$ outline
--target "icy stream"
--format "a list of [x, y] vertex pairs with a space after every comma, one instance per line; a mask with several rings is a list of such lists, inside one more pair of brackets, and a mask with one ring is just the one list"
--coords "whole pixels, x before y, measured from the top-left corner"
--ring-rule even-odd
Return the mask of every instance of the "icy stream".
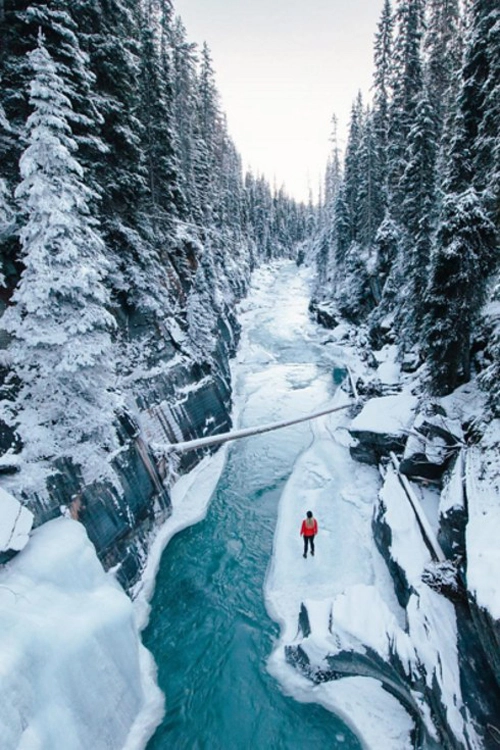
[[[143, 639], [158, 664], [159, 683], [166, 696], [166, 715], [147, 749], [249, 750], [254, 747], [271, 750], [316, 747], [349, 750], [360, 747], [359, 741], [338, 717], [318, 705], [301, 703], [284, 694], [283, 687], [269, 674], [267, 663], [279, 636], [278, 626], [268, 617], [264, 599], [265, 576], [271, 560], [279, 500], [299, 456], [313, 443], [313, 427], [303, 424], [237, 442], [230, 447], [226, 464], [205, 519], [174, 536], [162, 556], [149, 624]], [[334, 363], [321, 341], [324, 335], [309, 319], [307, 311], [310, 278], [306, 269], [298, 273], [294, 264], [286, 263], [256, 273], [251, 292], [240, 311], [243, 333], [239, 356], [233, 367], [238, 428], [300, 416], [329, 404], [336, 390]], [[291, 555], [298, 567], [309, 561], [301, 559], [300, 516], [293, 520], [298, 528]]]

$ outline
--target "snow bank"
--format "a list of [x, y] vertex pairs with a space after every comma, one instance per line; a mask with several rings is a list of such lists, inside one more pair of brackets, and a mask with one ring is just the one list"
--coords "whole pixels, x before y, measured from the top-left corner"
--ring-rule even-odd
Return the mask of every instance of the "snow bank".
[[358, 416], [352, 421], [349, 429], [352, 433], [359, 432], [370, 432], [378, 434], [399, 435], [409, 430], [414, 418], [419, 399], [405, 392], [400, 394], [371, 399], [367, 402]]
[[380, 382], [386, 385], [397, 385], [401, 377], [401, 367], [398, 361], [398, 350], [396, 345], [386, 345], [380, 350], [373, 353], [378, 363], [376, 375]]
[[148, 654], [140, 642], [135, 624], [132, 603], [110, 574], [105, 573], [83, 528], [78, 522], [60, 517], [34, 530], [29, 546], [0, 570], [0, 689], [1, 693], [0, 734], [4, 750], [47, 750], [52, 747], [70, 750], [112, 750], [124, 747], [131, 728], [142, 713], [162, 715], [162, 697], [152, 679], [152, 665]]

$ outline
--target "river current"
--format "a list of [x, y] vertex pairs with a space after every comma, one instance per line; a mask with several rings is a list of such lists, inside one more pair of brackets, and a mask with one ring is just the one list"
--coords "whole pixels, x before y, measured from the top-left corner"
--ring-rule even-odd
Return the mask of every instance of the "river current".
[[[292, 750], [327, 748], [331, 750], [359, 750], [359, 741], [339, 718], [316, 704], [302, 704], [284, 694], [282, 686], [268, 673], [266, 665], [280, 631], [266, 611], [263, 589], [272, 552], [279, 497], [299, 455], [312, 443], [311, 427], [307, 423], [235, 442], [229, 449], [227, 461], [205, 519], [177, 534], [165, 548], [157, 578], [149, 624], [142, 637], [158, 666], [158, 682], [166, 697], [166, 716], [148, 745], [148, 750]], [[323, 408], [334, 394], [339, 373], [322, 343], [325, 334], [308, 317], [311, 273], [287, 261], [256, 272], [249, 295], [241, 305], [242, 340], [233, 368], [236, 427], [244, 427], [289, 419]]]

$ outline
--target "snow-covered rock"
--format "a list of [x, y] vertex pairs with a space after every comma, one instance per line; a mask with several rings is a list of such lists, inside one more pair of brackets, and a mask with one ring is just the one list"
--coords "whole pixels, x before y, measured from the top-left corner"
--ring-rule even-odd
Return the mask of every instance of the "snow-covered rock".
[[431, 710], [441, 735], [446, 738], [446, 747], [461, 748], [473, 748], [481, 746], [474, 727], [471, 721], [468, 707], [462, 696], [456, 613], [452, 603], [431, 589], [422, 579], [432, 562], [430, 552], [424, 541], [416, 518], [395, 472], [389, 468], [386, 475], [384, 486], [380, 493], [380, 503], [376, 523], [380, 527], [385, 526], [383, 551], [390, 567], [405, 585], [399, 592], [405, 594], [401, 602], [406, 607], [407, 631], [415, 652], [420, 674], [424, 677], [423, 683], [416, 681], [414, 687], [421, 692], [423, 698]]
[[10, 494], [0, 487], [0, 552], [15, 551], [23, 550], [29, 539], [29, 534], [33, 525], [33, 514], [16, 499]]
[[437, 479], [441, 477], [445, 469], [460, 447], [463, 440], [463, 432], [459, 421], [447, 419], [441, 415], [429, 416], [420, 413], [416, 418], [406, 444], [404, 453], [400, 468], [401, 472], [407, 475], [431, 479]]
[[378, 464], [382, 456], [387, 455], [391, 451], [402, 451], [406, 441], [408, 432], [413, 422], [418, 402], [417, 398], [406, 392], [400, 394], [371, 399], [367, 402], [358, 416], [354, 418], [349, 427], [350, 433], [357, 442], [351, 448], [351, 455], [358, 460], [365, 463]]

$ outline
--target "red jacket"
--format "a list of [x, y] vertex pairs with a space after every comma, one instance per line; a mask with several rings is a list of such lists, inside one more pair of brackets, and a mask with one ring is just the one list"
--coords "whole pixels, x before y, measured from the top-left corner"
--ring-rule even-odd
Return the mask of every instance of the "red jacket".
[[[309, 537], [316, 535], [318, 532], [318, 527], [316, 519], [312, 518], [313, 519], [304, 519], [302, 523], [300, 534], [304, 536]], [[308, 522], [312, 522], [312, 524], [308, 526]]]

